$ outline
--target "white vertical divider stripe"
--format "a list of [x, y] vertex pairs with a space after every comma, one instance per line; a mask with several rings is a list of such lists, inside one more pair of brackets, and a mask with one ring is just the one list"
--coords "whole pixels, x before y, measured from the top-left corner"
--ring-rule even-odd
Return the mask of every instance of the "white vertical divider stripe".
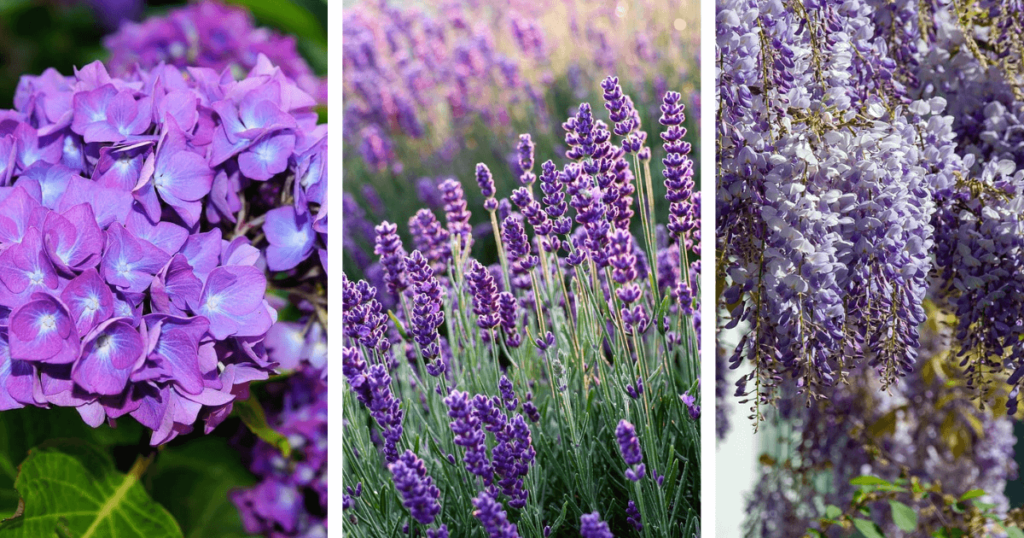
[[715, 475], [716, 463], [715, 355], [716, 351], [715, 330], [716, 325], [715, 238], [715, 191], [716, 181], [715, 122], [717, 104], [715, 83], [715, 0], [701, 0], [700, 33], [701, 116], [700, 121], [701, 243], [701, 396], [702, 404], [701, 431], [701, 537], [706, 538], [715, 537], [716, 489]]
[[[334, 112], [333, 122], [329, 115], [328, 142], [328, 203], [339, 211], [342, 206], [343, 171], [342, 166], [342, 125], [340, 113], [343, 109], [341, 85], [342, 75], [342, 3], [336, 0], [332, 7], [328, 2], [328, 76], [329, 80], [328, 113]], [[340, 378], [336, 384], [328, 387], [328, 461], [332, 452], [337, 456], [333, 463], [328, 465], [328, 485], [335, 493], [335, 501], [328, 504], [328, 520], [333, 523], [327, 528], [329, 537], [343, 537], [343, 516], [341, 498], [344, 454], [342, 441], [342, 397], [344, 386]], [[342, 258], [341, 253], [341, 214], [333, 219], [334, 232], [330, 231], [330, 219], [328, 236], [335, 238], [328, 246], [328, 304], [340, 309], [342, 303], [340, 279]], [[341, 341], [340, 336], [328, 335], [328, 364], [338, 365], [333, 369], [340, 374], [341, 354]], [[341, 310], [336, 310], [338, 317]]]

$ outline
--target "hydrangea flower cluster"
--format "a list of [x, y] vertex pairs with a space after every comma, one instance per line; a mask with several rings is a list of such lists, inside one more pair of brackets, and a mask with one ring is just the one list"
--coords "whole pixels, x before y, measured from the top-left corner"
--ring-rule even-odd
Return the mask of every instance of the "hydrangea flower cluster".
[[[523, 135], [515, 158], [520, 184], [503, 198], [487, 164], [478, 164], [465, 177], [483, 196], [482, 210], [490, 217], [490, 237], [470, 227], [474, 210], [459, 179], [442, 180], [437, 205], [419, 210], [409, 221], [410, 241], [403, 241], [397, 226], [386, 221], [373, 228], [364, 212], [347, 219], [365, 237], [373, 237], [379, 262], [358, 282], [343, 275], [344, 373], [347, 382], [346, 481], [366, 483], [395, 496], [397, 510], [348, 500], [347, 522], [369, 534], [408, 525], [409, 534], [481, 526], [489, 536], [546, 536], [554, 532], [551, 491], [573, 491], [590, 510], [618, 505], [605, 519], [577, 512], [583, 536], [603, 536], [643, 528], [644, 523], [687, 535], [694, 532], [696, 520], [658, 508], [667, 486], [696, 493], [696, 476], [679, 468], [678, 454], [695, 454], [700, 422], [690, 419], [699, 408], [696, 341], [700, 265], [691, 258], [699, 253], [699, 215], [688, 212], [693, 228], [670, 233], [655, 215], [651, 149], [639, 116], [614, 76], [603, 84], [609, 94], [612, 128], [584, 102], [564, 126], [568, 145], [562, 166], [549, 159], [536, 168], [534, 139]], [[666, 177], [692, 186], [693, 165], [683, 147], [681, 96], [673, 92], [665, 97], [664, 142]], [[499, 248], [489, 266], [473, 255], [492, 244]], [[674, 416], [672, 440], [656, 424], [661, 416]], [[674, 444], [671, 453], [641, 452], [640, 438], [647, 447]], [[546, 440], [558, 436], [566, 448], [554, 450]], [[691, 204], [690, 195], [676, 193], [675, 203]], [[630, 498], [628, 506], [609, 500]], [[612, 460], [596, 454], [617, 454]]]
[[111, 53], [107, 65], [112, 74], [122, 76], [139, 66], [145, 69], [150, 69], [162, 63], [180, 68], [193, 67], [209, 68], [219, 72], [227, 70], [236, 78], [242, 78], [256, 66], [260, 54], [265, 56], [304, 91], [321, 103], [327, 103], [327, 80], [317, 76], [298, 52], [295, 37], [280, 34], [270, 29], [256, 27], [251, 14], [244, 8], [226, 5], [216, 0], [203, 0], [169, 11], [163, 16], [151, 17], [139, 23], [127, 21], [114, 33], [105, 38], [104, 45]]
[[[326, 126], [317, 127], [313, 100], [262, 55], [253, 71], [241, 82], [201, 67], [182, 71], [168, 64], [114, 78], [99, 61], [64, 77], [53, 70], [22, 79], [13, 110], [3, 112], [0, 127], [0, 174], [8, 188], [2, 193], [7, 225], [0, 242], [3, 254], [4, 359], [0, 367], [4, 409], [26, 405], [74, 406], [91, 426], [129, 414], [153, 430], [152, 444], [160, 444], [191, 430], [195, 420], [204, 420], [207, 432], [223, 420], [250, 380], [265, 379], [274, 366], [263, 342], [277, 315], [267, 300], [262, 252], [245, 237], [258, 225], [244, 217], [263, 214], [283, 197], [319, 198], [323, 182], [294, 181], [294, 187], [282, 190], [274, 179], [293, 177], [325, 149]], [[262, 229], [269, 241], [265, 261], [272, 270], [288, 269], [310, 253], [318, 228], [326, 232], [326, 203], [321, 214], [295, 214], [293, 232], [285, 235], [269, 213]]]
[[292, 449], [291, 457], [287, 458], [281, 454], [280, 449], [264, 441], [258, 441], [248, 456], [249, 468], [261, 480], [255, 487], [231, 492], [231, 500], [239, 509], [247, 533], [284, 537], [327, 538], [327, 384], [314, 369], [310, 369], [290, 376], [284, 382], [274, 382], [270, 388], [272, 393], [280, 391], [273, 399], [280, 405], [268, 411], [268, 424], [286, 438]]

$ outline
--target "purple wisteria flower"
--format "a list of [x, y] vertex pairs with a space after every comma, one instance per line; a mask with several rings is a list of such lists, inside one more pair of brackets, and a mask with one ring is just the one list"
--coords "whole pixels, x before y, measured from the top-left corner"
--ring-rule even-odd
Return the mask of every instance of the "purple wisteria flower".
[[122, 76], [138, 66], [144, 69], [150, 69], [162, 63], [180, 68], [191, 67], [209, 68], [219, 72], [227, 70], [238, 79], [255, 66], [260, 54], [265, 55], [301, 88], [320, 102], [327, 102], [327, 81], [316, 76], [298, 51], [294, 37], [281, 35], [269, 29], [255, 27], [252, 17], [246, 9], [225, 5], [216, 1], [204, 0], [169, 12], [165, 15], [150, 18], [140, 23], [127, 22], [116, 32], [105, 39], [104, 44], [112, 53], [108, 66], [115, 75]]

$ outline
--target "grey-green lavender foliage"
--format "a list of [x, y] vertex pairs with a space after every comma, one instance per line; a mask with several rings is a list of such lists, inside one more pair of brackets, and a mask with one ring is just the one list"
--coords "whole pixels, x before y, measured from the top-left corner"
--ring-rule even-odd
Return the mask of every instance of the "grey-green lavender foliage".
[[[647, 140], [636, 109], [612, 76], [602, 84], [609, 119], [601, 121], [585, 102], [566, 124], [566, 160], [534, 166], [532, 141], [522, 136], [519, 155], [521, 186], [506, 200], [489, 200], [480, 208], [468, 208], [459, 182], [442, 183], [443, 217], [424, 209], [409, 221], [413, 244], [404, 246], [390, 222], [376, 227], [383, 286], [343, 278], [343, 373], [347, 381], [344, 399], [344, 527], [353, 536], [516, 536], [604, 536], [604, 522], [615, 536], [694, 536], [700, 533], [699, 328], [699, 194], [694, 188], [680, 94], [668, 91], [661, 106], [662, 141]], [[474, 236], [468, 225], [471, 210], [488, 212], [500, 262], [488, 268], [469, 256]], [[653, 185], [665, 182], [670, 214], [655, 215]], [[494, 190], [486, 166], [472, 171], [486, 196]], [[653, 143], [665, 148], [662, 162], [650, 162]], [[640, 220], [637, 237], [629, 233], [632, 220]]]

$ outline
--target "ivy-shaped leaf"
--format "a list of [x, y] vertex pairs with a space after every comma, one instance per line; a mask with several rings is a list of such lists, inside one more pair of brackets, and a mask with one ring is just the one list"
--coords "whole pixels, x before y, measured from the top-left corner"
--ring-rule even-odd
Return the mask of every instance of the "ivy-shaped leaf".
[[76, 440], [56, 440], [31, 450], [20, 466], [15, 485], [23, 500], [23, 511], [17, 516], [0, 523], [0, 538], [36, 538], [52, 536], [72, 536], [76, 538], [182, 538], [182, 532], [170, 514], [150, 497], [139, 481], [148, 461], [140, 458], [127, 475], [117, 471], [111, 458], [95, 446]]

